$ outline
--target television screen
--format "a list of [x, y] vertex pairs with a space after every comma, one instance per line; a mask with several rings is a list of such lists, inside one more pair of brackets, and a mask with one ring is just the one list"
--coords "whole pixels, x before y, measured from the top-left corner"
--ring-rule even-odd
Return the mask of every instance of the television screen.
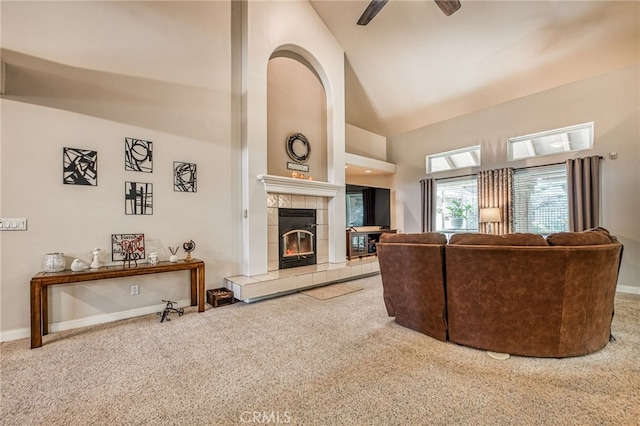
[[370, 226], [377, 226], [389, 228], [391, 223], [390, 216], [390, 189], [361, 186], [346, 184], [346, 221], [347, 227]]

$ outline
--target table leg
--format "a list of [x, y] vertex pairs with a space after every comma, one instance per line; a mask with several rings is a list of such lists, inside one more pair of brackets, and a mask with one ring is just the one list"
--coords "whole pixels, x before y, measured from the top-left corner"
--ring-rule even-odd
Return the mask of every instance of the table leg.
[[48, 286], [43, 286], [41, 292], [41, 305], [42, 327], [42, 334], [45, 335], [49, 334], [48, 321], [49, 316], [48, 313]]
[[199, 277], [198, 282], [198, 312], [205, 312], [205, 267], [204, 262], [198, 269], [198, 273]]
[[41, 302], [42, 303], [41, 297], [42, 287], [40, 281], [32, 280], [30, 286], [31, 319], [31, 348], [37, 348], [42, 346]]
[[192, 269], [190, 270], [191, 278], [191, 306], [196, 306], [197, 304], [197, 300], [198, 296], [197, 289], [198, 276], [197, 271], [196, 269]]

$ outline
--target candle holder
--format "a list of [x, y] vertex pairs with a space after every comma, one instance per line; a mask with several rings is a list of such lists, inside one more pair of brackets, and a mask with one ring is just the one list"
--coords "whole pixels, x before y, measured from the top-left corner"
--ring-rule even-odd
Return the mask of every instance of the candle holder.
[[66, 266], [66, 261], [64, 253], [60, 252], [50, 253], [45, 254], [43, 264], [45, 272], [60, 272], [64, 270]]

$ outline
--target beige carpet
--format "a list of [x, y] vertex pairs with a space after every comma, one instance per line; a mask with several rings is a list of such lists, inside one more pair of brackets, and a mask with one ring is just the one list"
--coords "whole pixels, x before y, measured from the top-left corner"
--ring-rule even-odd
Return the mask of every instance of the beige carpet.
[[303, 294], [321, 300], [325, 300], [362, 290], [362, 287], [351, 284], [343, 283], [338, 283], [340, 284], [335, 284], [316, 288], [300, 292]]
[[258, 424], [325, 425], [633, 425], [640, 415], [640, 296], [617, 295], [613, 332], [617, 340], [600, 351], [587, 356], [567, 359], [544, 359], [513, 356], [503, 361], [490, 358], [486, 352], [439, 341], [397, 325], [385, 312], [379, 275], [352, 282], [364, 289], [347, 296], [321, 301], [298, 293], [251, 304], [237, 303], [199, 313], [190, 307], [185, 315], [163, 323], [154, 315], [46, 335], [43, 347], [31, 351], [28, 339], [0, 344], [0, 423], [4, 425], [237, 425]]

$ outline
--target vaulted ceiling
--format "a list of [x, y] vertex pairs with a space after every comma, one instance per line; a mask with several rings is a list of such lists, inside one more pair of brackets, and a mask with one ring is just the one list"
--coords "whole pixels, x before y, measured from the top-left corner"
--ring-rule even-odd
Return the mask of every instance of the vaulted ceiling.
[[441, 121], [539, 92], [625, 67], [638, 62], [640, 54], [640, 3], [636, 1], [505, 1], [461, 0], [462, 8], [450, 16], [446, 17], [432, 0], [390, 0], [376, 17], [365, 27], [355, 24], [370, 1], [309, 0], [311, 4], [345, 51], [346, 117], [348, 123], [385, 136], [397, 135]]

